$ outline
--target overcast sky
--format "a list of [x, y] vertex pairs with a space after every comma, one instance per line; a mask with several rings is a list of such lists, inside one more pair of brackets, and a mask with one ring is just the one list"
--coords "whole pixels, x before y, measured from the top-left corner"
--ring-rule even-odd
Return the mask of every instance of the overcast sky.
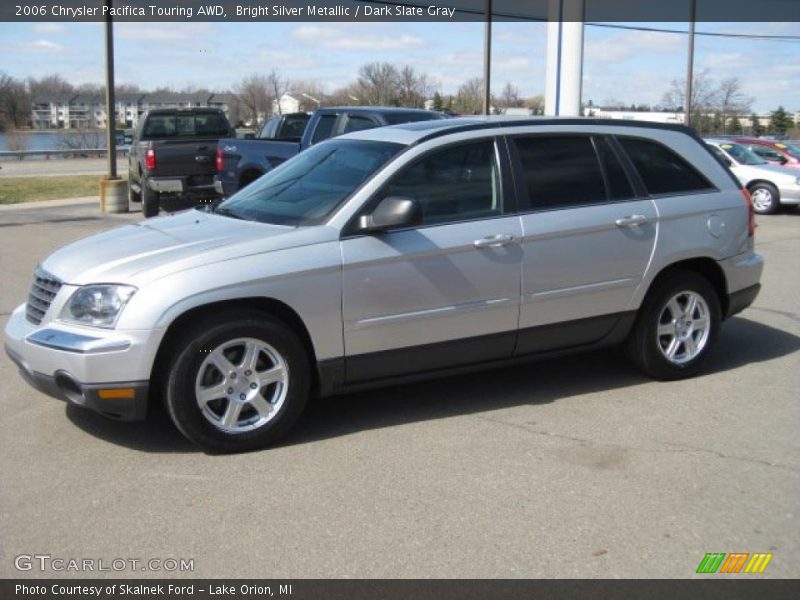
[[[226, 89], [253, 72], [265, 73], [275, 67], [291, 79], [319, 79], [328, 92], [353, 80], [361, 63], [376, 61], [410, 64], [438, 80], [444, 93], [453, 93], [461, 82], [482, 73], [483, 23], [121, 23], [116, 25], [116, 72], [118, 82], [133, 82], [146, 89], [165, 85], [178, 89], [188, 84], [213, 89]], [[685, 77], [687, 35], [623, 30], [586, 26], [583, 100], [601, 104], [612, 99], [627, 103], [659, 103], [672, 80]], [[20, 79], [57, 72], [74, 84], [103, 81], [103, 26], [97, 23], [0, 23], [0, 69]], [[754, 109], [763, 113], [782, 105], [789, 111], [800, 111], [800, 43], [703, 37], [696, 41], [696, 67], [717, 80], [738, 76], [747, 94], [755, 98]], [[544, 92], [546, 26], [541, 23], [495, 23], [492, 90], [497, 94], [508, 81], [518, 86], [525, 97]], [[797, 35], [796, 23], [699, 23], [697, 31], [776, 35]], [[655, 23], [650, 26], [686, 30], [686, 23]]]

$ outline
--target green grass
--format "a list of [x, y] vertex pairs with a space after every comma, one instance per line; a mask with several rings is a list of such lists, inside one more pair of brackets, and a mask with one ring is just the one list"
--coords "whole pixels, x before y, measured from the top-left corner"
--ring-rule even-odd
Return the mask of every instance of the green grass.
[[0, 204], [13, 204], [33, 201], [92, 196], [99, 196], [99, 189], [100, 175], [77, 175], [73, 176], [19, 177], [0, 177]]

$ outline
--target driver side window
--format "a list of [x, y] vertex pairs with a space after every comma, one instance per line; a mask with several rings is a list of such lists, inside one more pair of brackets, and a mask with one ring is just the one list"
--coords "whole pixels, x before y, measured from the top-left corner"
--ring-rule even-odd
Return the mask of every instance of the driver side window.
[[454, 222], [494, 216], [502, 214], [502, 198], [495, 149], [492, 140], [470, 144], [450, 147], [430, 154], [402, 169], [382, 192], [381, 197], [398, 196], [414, 198], [421, 206], [423, 225]]

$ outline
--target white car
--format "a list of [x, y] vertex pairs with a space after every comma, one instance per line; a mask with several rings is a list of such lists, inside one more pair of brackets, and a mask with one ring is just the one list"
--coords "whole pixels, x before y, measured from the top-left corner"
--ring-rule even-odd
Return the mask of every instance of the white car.
[[800, 178], [796, 169], [792, 169], [769, 163], [741, 144], [724, 139], [705, 139], [706, 142], [748, 190], [752, 196], [755, 212], [762, 214], [772, 214], [777, 212], [782, 205], [797, 206], [800, 202]]

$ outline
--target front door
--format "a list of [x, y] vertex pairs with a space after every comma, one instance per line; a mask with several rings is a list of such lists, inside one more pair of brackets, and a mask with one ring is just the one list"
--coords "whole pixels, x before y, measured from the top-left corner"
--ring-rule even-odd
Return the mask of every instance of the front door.
[[510, 190], [504, 190], [495, 140], [491, 139], [439, 149], [409, 163], [382, 189], [374, 200], [395, 196], [415, 198], [423, 210], [423, 223], [418, 227], [354, 236], [342, 240], [343, 268], [343, 313], [347, 379], [350, 383], [510, 357], [513, 353], [519, 314], [519, 300], [522, 251], [519, 243], [522, 233], [519, 217], [509, 213]]

